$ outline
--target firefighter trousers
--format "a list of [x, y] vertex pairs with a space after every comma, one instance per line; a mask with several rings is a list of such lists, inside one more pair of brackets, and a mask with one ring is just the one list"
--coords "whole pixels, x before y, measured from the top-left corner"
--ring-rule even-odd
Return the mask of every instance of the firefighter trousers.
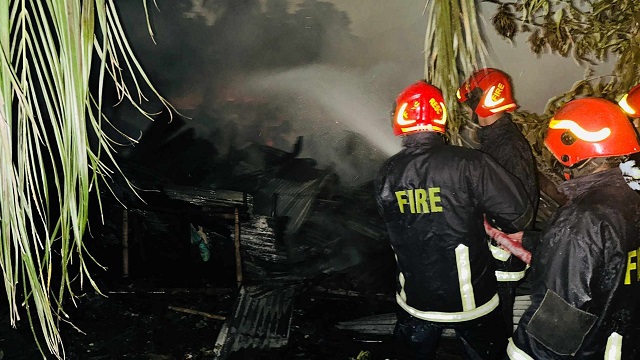
[[437, 323], [416, 318], [401, 310], [396, 311], [398, 319], [394, 331], [395, 348], [399, 359], [435, 359], [440, 339], [444, 329], [453, 329], [463, 345], [469, 359], [496, 360], [502, 360], [506, 357], [507, 334], [499, 307], [490, 313], [477, 319], [458, 323]]

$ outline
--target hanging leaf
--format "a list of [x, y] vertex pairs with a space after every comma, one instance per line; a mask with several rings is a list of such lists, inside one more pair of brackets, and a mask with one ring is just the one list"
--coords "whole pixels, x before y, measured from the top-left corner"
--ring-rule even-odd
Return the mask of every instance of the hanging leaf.
[[[74, 299], [74, 291], [87, 281], [99, 292], [88, 269], [88, 262], [94, 261], [83, 244], [88, 217], [90, 192], [95, 191], [98, 196], [105, 179], [118, 169], [113, 157], [113, 140], [107, 136], [102, 127], [109, 124], [102, 111], [102, 86], [110, 78], [114, 81], [122, 99], [126, 99], [147, 116], [152, 117], [135, 102], [142, 97], [141, 85], [146, 83], [167, 108], [172, 108], [151, 85], [127, 42], [113, 0], [7, 0], [0, 3], [0, 195], [0, 258], [11, 323], [14, 327], [22, 314], [27, 314], [36, 339], [43, 338], [47, 349], [56, 358], [65, 357], [58, 325], [67, 318], [63, 308], [67, 298]], [[123, 79], [127, 73], [136, 89], [133, 95]], [[98, 89], [91, 89], [90, 79], [94, 71]], [[115, 169], [109, 169], [106, 163], [111, 163]], [[92, 135], [97, 141], [89, 142]]]
[[488, 52], [486, 48], [486, 37], [479, 21], [479, 10], [475, 1], [471, 0], [431, 0], [426, 3], [426, 13], [429, 19], [425, 36], [425, 79], [442, 90], [450, 116], [449, 120], [448, 133], [453, 143], [462, 144], [458, 132], [465, 120], [465, 112], [461, 111], [455, 94], [463, 78], [480, 68], [487, 66]]
[[553, 16], [553, 19], [557, 26], [558, 27], [559, 27], [563, 17], [564, 11], [563, 9], [560, 9], [556, 10]]

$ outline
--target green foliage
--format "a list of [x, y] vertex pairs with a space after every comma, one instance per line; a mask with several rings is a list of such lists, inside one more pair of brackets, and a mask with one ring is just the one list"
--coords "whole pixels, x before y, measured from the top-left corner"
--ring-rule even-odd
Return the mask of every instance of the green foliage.
[[[543, 114], [519, 111], [514, 114], [514, 118], [531, 144], [542, 171], [547, 173], [551, 180], [558, 177], [547, 169], [553, 169], [551, 157], [542, 142], [551, 116], [562, 105], [575, 98], [589, 96], [601, 97], [616, 101], [640, 81], [640, 0], [484, 0], [498, 5], [491, 22], [496, 31], [505, 38], [513, 41], [518, 34], [529, 34], [527, 41], [532, 52], [539, 55], [550, 52], [565, 57], [571, 57], [586, 69], [584, 78], [576, 83], [570, 91], [550, 98]], [[477, 5], [481, 0], [427, 0], [428, 24], [425, 41], [425, 71], [426, 79], [442, 89], [450, 111], [450, 135], [455, 143], [464, 143], [464, 139], [458, 133], [467, 119], [452, 95], [464, 76], [468, 76], [474, 70], [485, 66], [486, 39], [477, 19], [479, 11]], [[590, 67], [607, 61], [616, 61], [611, 76], [594, 77]]]
[[[530, 142], [542, 168], [551, 169], [552, 158], [542, 143], [549, 120], [558, 108], [572, 99], [589, 96], [594, 96], [616, 101], [640, 81], [640, 2], [633, 0], [587, 0], [583, 1], [561, 0], [519, 0], [515, 1], [492, 1], [500, 4], [492, 19], [492, 23], [498, 33], [504, 37], [513, 40], [518, 33], [529, 33], [528, 42], [533, 53], [540, 55], [548, 52], [572, 58], [586, 69], [584, 78], [576, 82], [570, 90], [549, 99], [543, 115], [526, 112], [517, 112], [515, 118]], [[594, 77], [590, 66], [600, 64], [606, 61], [616, 61], [611, 76]], [[552, 179], [557, 176], [547, 171], [548, 178]]]
[[532, 52], [539, 55], [548, 52], [554, 53], [564, 57], [571, 57], [580, 64], [586, 67], [615, 58], [615, 66], [611, 77], [596, 79], [589, 79], [590, 73], [586, 73], [585, 80], [575, 86], [569, 93], [577, 96], [596, 95], [614, 99], [625, 93], [640, 81], [640, 2], [633, 0], [587, 0], [583, 1], [561, 0], [519, 0], [515, 1], [496, 1], [500, 4], [491, 21], [498, 33], [507, 38], [513, 39], [517, 33], [529, 33], [528, 41]]
[[[90, 192], [98, 190], [113, 171], [106, 166], [104, 159], [113, 160], [114, 143], [101, 129], [110, 122], [102, 114], [102, 91], [105, 79], [113, 78], [122, 99], [128, 99], [137, 107], [133, 97], [142, 98], [140, 84], [150, 85], [127, 42], [112, 0], [11, 0], [0, 2], [0, 260], [12, 326], [25, 311], [36, 338], [43, 338], [49, 351], [57, 358], [65, 357], [58, 328], [59, 322], [66, 319], [63, 304], [67, 298], [73, 299], [76, 282], [81, 287], [86, 280], [95, 288], [87, 266], [92, 259], [83, 242], [87, 224]], [[123, 80], [129, 74], [136, 92], [132, 94]], [[90, 77], [97, 79], [96, 90], [90, 91]], [[91, 133], [97, 138], [96, 146], [89, 146]], [[161, 97], [160, 101], [169, 106]]]
[[369, 360], [371, 355], [369, 351], [360, 351], [356, 358], [350, 357], [350, 360]]
[[457, 101], [455, 94], [460, 84], [464, 80], [463, 76], [467, 76], [475, 70], [486, 66], [488, 54], [485, 45], [485, 35], [481, 27], [475, 1], [465, 0], [429, 0], [427, 4], [427, 12], [428, 22], [425, 39], [425, 79], [442, 90], [449, 113], [449, 135], [454, 142], [459, 142], [458, 132], [464, 121], [464, 116]]

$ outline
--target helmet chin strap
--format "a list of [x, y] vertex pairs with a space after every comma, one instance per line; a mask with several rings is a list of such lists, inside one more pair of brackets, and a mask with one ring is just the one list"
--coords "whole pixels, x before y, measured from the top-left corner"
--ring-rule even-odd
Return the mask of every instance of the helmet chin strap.
[[479, 124], [478, 114], [476, 113], [477, 107], [478, 107], [483, 93], [482, 89], [476, 87], [468, 94], [468, 98], [466, 102], [466, 105], [472, 110], [472, 114], [471, 119], [475, 124]]
[[563, 176], [566, 180], [570, 180], [579, 177], [591, 174], [610, 168], [610, 163], [615, 162], [615, 158], [591, 158], [586, 160], [582, 163], [577, 166], [570, 168], [563, 168]]
[[480, 97], [475, 94], [474, 95], [474, 96], [469, 98], [466, 103], [472, 111], [471, 119], [473, 123], [478, 124], [479, 124], [479, 122], [478, 115], [476, 111], [480, 101]]
[[578, 177], [589, 174], [595, 169], [591, 166], [593, 158], [586, 160], [582, 163], [577, 166], [569, 168], [564, 166], [563, 171], [563, 177], [567, 180], [571, 180]]
[[589, 166], [588, 166], [592, 159], [587, 159], [582, 163], [574, 167], [563, 167], [562, 172], [562, 174], [565, 180], [571, 180], [577, 177], [588, 174], [589, 172], [584, 170], [588, 170]]
[[563, 176], [567, 181], [573, 179], [573, 173], [571, 169], [569, 168], [564, 168], [563, 172]]

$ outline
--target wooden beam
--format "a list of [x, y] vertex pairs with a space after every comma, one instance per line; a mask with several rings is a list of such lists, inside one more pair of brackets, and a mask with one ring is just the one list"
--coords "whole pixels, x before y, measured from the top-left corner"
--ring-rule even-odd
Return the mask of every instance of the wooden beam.
[[240, 248], [240, 224], [239, 211], [236, 207], [234, 211], [235, 219], [235, 247], [236, 269], [236, 278], [238, 287], [240, 287], [242, 283], [243, 279], [242, 268]]
[[122, 229], [122, 278], [128, 278], [129, 274], [129, 229], [128, 210], [123, 208]]

